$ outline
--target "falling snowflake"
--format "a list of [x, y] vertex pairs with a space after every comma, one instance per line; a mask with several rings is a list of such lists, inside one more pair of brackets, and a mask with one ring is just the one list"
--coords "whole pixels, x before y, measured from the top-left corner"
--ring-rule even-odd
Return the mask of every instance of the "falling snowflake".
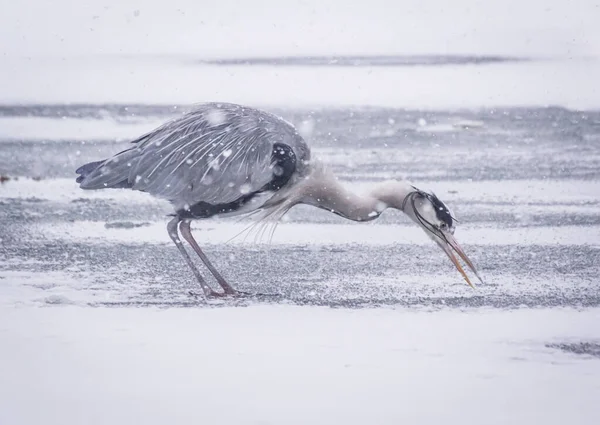
[[248, 184], [242, 184], [239, 189], [241, 194], [245, 194], [243, 195], [250, 193], [251, 189], [252, 189], [250, 185]]
[[227, 117], [224, 111], [216, 108], [207, 112], [206, 117], [207, 122], [212, 126], [218, 126], [222, 124], [226, 121]]
[[303, 138], [310, 138], [313, 133], [315, 126], [315, 122], [314, 120], [311, 116], [309, 119], [302, 121], [298, 127], [298, 131]]

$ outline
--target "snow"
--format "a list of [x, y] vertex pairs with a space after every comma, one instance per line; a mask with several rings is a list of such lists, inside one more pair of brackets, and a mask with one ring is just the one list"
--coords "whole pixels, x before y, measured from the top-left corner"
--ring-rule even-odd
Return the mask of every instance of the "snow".
[[[429, 245], [431, 242], [423, 231], [413, 225], [405, 224], [409, 221], [404, 217], [398, 217], [398, 222], [403, 223], [394, 226], [374, 224], [357, 225], [344, 223], [335, 225], [310, 223], [288, 223], [279, 225], [271, 240], [267, 235], [257, 233], [261, 228], [255, 228], [248, 232], [249, 223], [216, 222], [212, 221], [194, 223], [193, 227], [202, 235], [203, 243], [210, 245], [227, 243], [253, 245], [258, 242], [268, 243], [272, 245], [313, 246], [331, 246], [353, 244], [360, 244], [366, 247], [376, 245]], [[600, 226], [539, 226], [528, 228], [493, 229], [460, 225], [456, 235], [462, 244], [474, 244], [486, 246], [518, 246], [522, 244], [542, 246], [585, 245], [600, 247]], [[67, 224], [49, 224], [31, 227], [27, 233], [50, 241], [100, 243], [128, 243], [132, 244], [171, 243], [167, 235], [165, 222], [157, 222], [150, 225], [132, 229], [116, 228], [106, 229], [104, 222], [75, 221]]]
[[599, 413], [597, 403], [600, 392], [600, 362], [589, 356], [576, 356], [545, 345], [598, 340], [600, 313], [597, 309], [576, 311], [570, 309], [437, 311], [393, 309], [350, 310], [309, 307], [255, 306], [246, 308], [184, 309], [120, 309], [63, 306], [44, 308], [0, 308], [0, 334], [4, 343], [0, 355], [0, 423], [77, 423], [125, 423], [296, 424], [393, 424], [402, 423], [425, 424], [453, 423], [476, 424], [536, 423], [553, 424], [571, 423], [592, 424]]
[[[497, 211], [514, 212], [516, 204], [520, 213], [546, 211], [571, 212], [575, 210], [593, 212], [599, 211], [598, 198], [600, 183], [596, 180], [567, 179], [561, 180], [546, 179], [540, 180], [529, 179], [515, 180], [506, 179], [499, 181], [451, 181], [421, 180], [414, 182], [421, 189], [433, 191], [448, 204], [490, 204], [486, 206]], [[157, 199], [142, 192], [116, 189], [96, 191], [82, 191], [73, 179], [59, 178], [37, 181], [26, 177], [4, 183], [0, 188], [0, 199], [39, 199], [51, 201], [69, 202], [75, 200], [110, 200], [123, 205], [130, 204], [132, 208], [140, 204], [154, 204], [157, 208], [161, 206], [168, 209], [169, 205], [167, 201]], [[345, 186], [356, 192], [365, 192], [373, 187], [373, 182], [343, 182]], [[335, 163], [336, 159], [324, 154], [327, 164]], [[362, 158], [364, 163], [370, 160], [360, 151], [355, 155]]]
[[[553, 105], [576, 109], [600, 108], [600, 94], [596, 84], [596, 75], [600, 74], [600, 58], [544, 59], [528, 62], [432, 67], [362, 67], [336, 68], [245, 66], [212, 66], [191, 64], [180, 58], [137, 58], [129, 59], [111, 58], [110, 62], [100, 57], [55, 59], [24, 59], [8, 57], [6, 66], [0, 67], [0, 82], [11, 81], [0, 90], [0, 103], [139, 103], [188, 104], [221, 100], [257, 106], [313, 107], [366, 105], [429, 109], [448, 108], [452, 109], [512, 106], [540, 106]], [[43, 66], [44, 74], [37, 72]]]
[[[0, 45], [0, 103], [190, 103], [219, 100], [265, 106], [373, 105], [418, 108], [451, 108], [529, 105], [557, 105], [579, 109], [600, 108], [596, 76], [600, 74], [600, 33], [597, 23], [600, 13], [595, 0], [581, 0], [575, 5], [557, 0], [503, 1], [460, 0], [455, 2], [406, 0], [401, 2], [381, 0], [350, 4], [337, 0], [321, 3], [314, 0], [264, 0], [247, 4], [231, 0], [208, 3], [183, 0], [166, 3], [152, 3], [130, 0], [119, 2], [92, 0], [72, 4], [66, 0], [58, 0], [51, 4], [35, 3], [36, 13], [29, 13], [29, 2], [8, 2], [0, 15], [0, 40], [11, 40]], [[532, 61], [458, 66], [426, 67], [316, 67], [220, 66], [199, 65], [200, 60], [217, 58], [353, 55], [496, 55], [528, 59]]]

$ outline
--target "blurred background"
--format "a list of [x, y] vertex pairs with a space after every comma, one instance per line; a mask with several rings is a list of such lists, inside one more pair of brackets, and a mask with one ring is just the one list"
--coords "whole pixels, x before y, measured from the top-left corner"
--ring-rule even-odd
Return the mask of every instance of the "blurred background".
[[[459, 0], [454, 2], [377, 0], [366, 2], [257, 0], [249, 3], [229, 0], [214, 2], [183, 0], [160, 2], [95, 0], [72, 3], [68, 0], [11, 2], [3, 0], [0, 21], [0, 102], [62, 102], [103, 103], [108, 102], [185, 103], [220, 100], [269, 105], [368, 105], [403, 107], [459, 107], [535, 105], [555, 105], [583, 108], [598, 106], [597, 77], [600, 48], [599, 12], [597, 2], [584, 0], [572, 4], [560, 1], [495, 1]], [[318, 67], [306, 66], [315, 63], [299, 59], [288, 65], [281, 58], [318, 56]], [[227, 62], [214, 66], [219, 59], [236, 59], [234, 66]], [[256, 58], [280, 58], [273, 61], [255, 62]], [[340, 61], [340, 56], [354, 57]]]

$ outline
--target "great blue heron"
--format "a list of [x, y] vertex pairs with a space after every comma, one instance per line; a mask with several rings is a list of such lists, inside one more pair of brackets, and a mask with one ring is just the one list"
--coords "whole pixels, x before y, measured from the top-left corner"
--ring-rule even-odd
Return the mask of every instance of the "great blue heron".
[[[455, 220], [448, 207], [432, 193], [421, 190], [406, 181], [387, 181], [375, 186], [366, 196], [360, 196], [349, 191], [319, 162], [311, 158], [310, 149], [293, 125], [270, 113], [252, 108], [228, 103], [206, 103], [133, 141], [134, 146], [107, 159], [86, 164], [79, 168], [77, 181], [82, 189], [126, 188], [145, 192], [170, 201], [175, 209], [174, 217], [167, 225], [168, 233], [192, 270], [207, 297], [239, 294], [219, 273], [198, 245], [190, 230], [190, 221], [220, 215], [246, 214], [259, 211], [264, 219], [268, 217], [277, 220], [296, 204], [307, 204], [324, 209], [351, 220], [364, 222], [376, 219], [387, 207], [403, 211], [429, 235], [445, 252], [469, 285], [473, 286], [453, 252], [457, 253], [481, 281], [474, 266], [454, 238]], [[179, 238], [179, 233], [191, 246], [222, 287], [222, 294], [211, 289], [196, 267]]]

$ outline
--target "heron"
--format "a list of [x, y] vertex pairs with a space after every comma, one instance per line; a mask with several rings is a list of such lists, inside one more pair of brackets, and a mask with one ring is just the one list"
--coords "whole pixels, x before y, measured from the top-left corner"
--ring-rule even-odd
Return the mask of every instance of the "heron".
[[[456, 219], [452, 212], [433, 192], [419, 189], [407, 180], [388, 180], [375, 185], [368, 193], [361, 195], [348, 190], [323, 163], [312, 157], [310, 148], [294, 125], [270, 112], [238, 104], [213, 102], [198, 105], [188, 112], [133, 140], [131, 147], [107, 159], [88, 163], [78, 168], [76, 181], [81, 189], [92, 190], [115, 188], [141, 191], [169, 201], [175, 211], [167, 225], [168, 233], [196, 278], [205, 297], [239, 296], [243, 293], [233, 288], [211, 262], [191, 233], [191, 221], [218, 216], [247, 215], [258, 213], [260, 220], [279, 220], [295, 205], [304, 204], [323, 209], [355, 222], [368, 222], [377, 218], [388, 208], [402, 211], [428, 235], [445, 253], [468, 284], [473, 285], [454, 253], [463, 260], [473, 273], [483, 282], [475, 267], [455, 238]], [[222, 288], [219, 292], [213, 290], [192, 260], [179, 235], [189, 244]]]

